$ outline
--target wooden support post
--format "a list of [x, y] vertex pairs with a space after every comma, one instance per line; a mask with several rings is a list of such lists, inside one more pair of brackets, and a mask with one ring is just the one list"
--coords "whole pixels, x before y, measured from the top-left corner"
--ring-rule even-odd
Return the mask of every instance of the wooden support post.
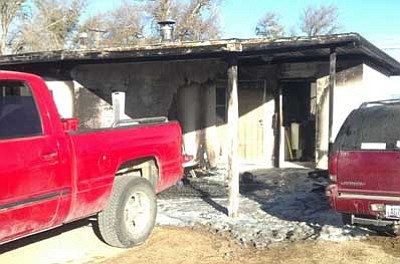
[[237, 155], [238, 143], [238, 118], [239, 120], [238, 111], [238, 72], [237, 59], [234, 55], [228, 59], [228, 71], [227, 104], [228, 136], [228, 176], [229, 196], [228, 213], [229, 217], [234, 218], [238, 216], [239, 212], [239, 172]]
[[267, 131], [266, 125], [268, 124], [269, 118], [268, 120], [269, 114], [267, 106], [267, 80], [262, 80], [263, 85], [262, 104], [263, 113], [261, 122], [262, 134], [262, 140], [263, 144], [262, 149], [262, 159], [266, 161], [264, 162], [267, 164], [272, 161], [271, 160], [271, 156], [269, 155], [267, 150], [269, 145], [267, 139], [268, 136]]
[[274, 93], [275, 110], [274, 117], [274, 160], [273, 165], [276, 169], [280, 167], [280, 158], [281, 152], [280, 154], [281, 144], [281, 132], [282, 120], [281, 116], [282, 114], [281, 107], [282, 109], [281, 102], [281, 89], [280, 84], [276, 89]]
[[332, 48], [330, 52], [330, 64], [329, 71], [330, 69], [329, 84], [329, 130], [328, 134], [329, 138], [328, 155], [330, 155], [331, 146], [332, 146], [334, 140], [333, 137], [333, 133], [332, 131], [333, 127], [334, 107], [334, 92], [336, 84], [336, 52], [335, 48]]

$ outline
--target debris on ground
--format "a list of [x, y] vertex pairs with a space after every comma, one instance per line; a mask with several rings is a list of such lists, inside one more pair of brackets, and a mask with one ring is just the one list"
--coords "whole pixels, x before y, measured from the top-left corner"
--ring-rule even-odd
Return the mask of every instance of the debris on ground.
[[325, 187], [328, 183], [327, 173], [323, 171], [314, 172], [309, 169], [297, 169], [264, 169], [241, 173], [240, 180], [240, 214], [238, 218], [232, 219], [227, 216], [227, 190], [226, 169], [219, 169], [195, 179], [187, 179], [185, 183], [174, 187], [159, 195], [157, 224], [163, 226], [174, 226], [187, 227], [200, 226], [212, 232], [228, 238], [232, 238], [244, 246], [253, 246], [257, 248], [264, 248], [274, 244], [304, 240], [326, 240], [337, 241], [359, 239], [368, 235], [369, 231], [359, 228], [342, 225], [341, 215], [331, 209], [325, 195]]

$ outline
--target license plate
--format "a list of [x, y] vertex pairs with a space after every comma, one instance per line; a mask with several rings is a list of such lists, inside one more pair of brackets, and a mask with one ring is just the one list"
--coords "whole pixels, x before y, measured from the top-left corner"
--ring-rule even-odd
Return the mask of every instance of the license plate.
[[389, 218], [400, 219], [400, 205], [386, 205], [386, 217]]

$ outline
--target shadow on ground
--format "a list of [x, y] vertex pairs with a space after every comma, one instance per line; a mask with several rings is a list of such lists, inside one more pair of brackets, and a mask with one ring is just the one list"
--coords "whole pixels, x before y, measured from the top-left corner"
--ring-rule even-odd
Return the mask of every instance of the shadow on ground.
[[64, 225], [60, 227], [56, 228], [43, 232], [13, 241], [2, 245], [0, 249], [0, 255], [7, 252], [35, 243], [57, 236], [65, 232], [71, 231], [71, 230], [79, 228], [86, 226], [90, 226], [93, 228], [96, 235], [101, 240], [99, 233], [97, 229], [97, 224], [91, 219], [83, 219], [78, 221], [77, 221]]
[[[325, 187], [327, 184], [327, 177], [326, 173], [314, 173], [309, 169], [287, 168], [283, 169], [262, 169], [242, 173], [240, 176], [240, 191], [241, 195], [257, 202], [265, 213], [286, 221], [303, 222], [314, 229], [316, 235], [318, 235], [323, 226], [328, 225], [338, 227], [343, 227], [341, 216], [332, 210], [325, 195]], [[216, 209], [226, 214], [227, 209], [214, 201], [215, 198], [227, 197], [227, 182], [220, 179], [225, 179], [219, 175], [215, 175], [191, 179], [187, 179], [185, 183], [179, 186], [174, 187], [161, 195], [161, 198], [196, 197], [200, 197], [206, 202]], [[219, 177], [220, 180], [214, 179]]]
[[263, 210], [270, 214], [285, 220], [312, 223], [317, 223], [321, 225], [342, 225], [336, 221], [337, 215], [331, 208], [325, 194], [325, 187], [328, 181], [321, 177], [317, 178], [309, 175], [310, 170], [288, 169], [280, 169], [282, 170], [271, 169], [253, 173], [244, 173], [243, 175], [251, 175], [252, 180], [242, 180], [240, 191], [243, 195], [258, 202]]
[[325, 194], [325, 188], [328, 182], [326, 173], [322, 172], [316, 173], [306, 169], [269, 169], [266, 170], [242, 173], [242, 178], [240, 192], [242, 195], [259, 203], [262, 210], [268, 214], [287, 221], [305, 222], [309, 226], [314, 229], [315, 234], [318, 236], [323, 226], [328, 225], [336, 227], [343, 227], [341, 216], [332, 209]]

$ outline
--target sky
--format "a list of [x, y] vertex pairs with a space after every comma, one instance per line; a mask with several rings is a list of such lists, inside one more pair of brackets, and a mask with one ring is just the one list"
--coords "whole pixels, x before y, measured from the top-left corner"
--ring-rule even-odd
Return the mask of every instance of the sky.
[[225, 0], [221, 8], [222, 24], [225, 36], [249, 37], [254, 36], [254, 26], [263, 15], [268, 11], [274, 11], [281, 14], [283, 24], [287, 27], [291, 27], [299, 23], [300, 12], [307, 6], [319, 6], [322, 4], [333, 4], [338, 8], [339, 14], [339, 19], [343, 32], [358, 32], [367, 37], [383, 36], [395, 33], [400, 34], [400, 0], [335, 0], [272, 0]]
[[[339, 14], [339, 21], [341, 25], [341, 32], [357, 32], [387, 52], [392, 54], [396, 57], [400, 58], [400, 0], [224, 0], [220, 9], [220, 22], [222, 33], [222, 38], [250, 38], [255, 37], [254, 29], [257, 23], [266, 12], [271, 11], [278, 12], [281, 16], [281, 21], [287, 29], [292, 28], [299, 24], [300, 13], [306, 6], [319, 6], [322, 4], [333, 4], [338, 8]], [[121, 0], [90, 0], [88, 9], [90, 14], [109, 9], [118, 6]]]

